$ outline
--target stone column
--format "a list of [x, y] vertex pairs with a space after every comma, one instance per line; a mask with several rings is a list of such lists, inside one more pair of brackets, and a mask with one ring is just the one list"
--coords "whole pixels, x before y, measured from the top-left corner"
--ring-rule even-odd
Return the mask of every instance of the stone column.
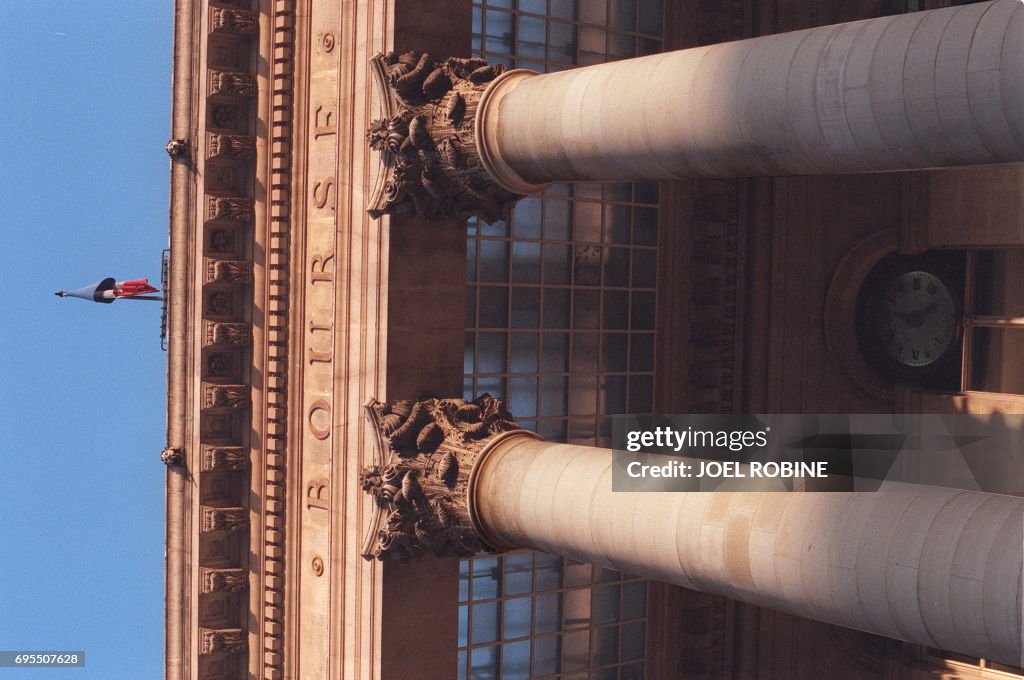
[[[439, 554], [460, 555], [484, 546], [494, 549], [532, 548], [817, 620], [1014, 665], [1021, 665], [1021, 591], [1024, 498], [924, 486], [896, 485], [876, 493], [827, 492], [819, 493], [750, 492], [638, 493], [612, 492], [612, 451], [606, 449], [545, 442], [515, 427], [495, 399], [475, 406], [458, 400], [432, 400], [415, 415], [404, 405], [399, 414], [377, 407], [383, 450], [391, 456], [389, 465], [368, 470], [366, 488], [374, 493], [380, 512], [364, 552], [369, 557], [410, 559], [428, 548]], [[394, 422], [383, 427], [380, 414]]]
[[972, 5], [873, 19], [684, 50], [539, 76], [523, 71], [506, 73], [485, 93], [477, 115], [478, 141], [487, 168], [506, 189], [525, 194], [550, 181], [612, 180], [836, 174], [1024, 161], [1024, 4], [1019, 0], [997, 0]]
[[469, 505], [484, 542], [497, 548], [530, 547], [813, 619], [1014, 665], [1021, 664], [1021, 589], [1024, 498], [933, 487], [905, 485], [874, 493], [782, 493], [778, 492], [612, 493], [612, 450], [509, 437], [491, 447], [474, 472]]
[[432, 61], [428, 55], [389, 55], [379, 61], [383, 117], [370, 131], [371, 145], [381, 150], [384, 172], [369, 206], [372, 215], [415, 211], [430, 217], [478, 215], [488, 221], [498, 218], [514, 199], [557, 181], [704, 178], [860, 173], [1024, 161], [1024, 0], [995, 0], [963, 6], [873, 19], [660, 54], [543, 75], [523, 70], [508, 71], [473, 60]]

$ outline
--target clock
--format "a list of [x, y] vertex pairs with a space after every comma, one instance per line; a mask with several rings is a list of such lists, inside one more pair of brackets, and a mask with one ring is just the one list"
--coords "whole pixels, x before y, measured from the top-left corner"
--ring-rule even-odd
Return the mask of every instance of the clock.
[[929, 387], [956, 387], [960, 364], [963, 304], [963, 254], [955, 252], [937, 252], [914, 256], [892, 254], [883, 259], [868, 275], [861, 289], [858, 302], [857, 323], [859, 344], [868, 362], [880, 376], [893, 382], [914, 382]]

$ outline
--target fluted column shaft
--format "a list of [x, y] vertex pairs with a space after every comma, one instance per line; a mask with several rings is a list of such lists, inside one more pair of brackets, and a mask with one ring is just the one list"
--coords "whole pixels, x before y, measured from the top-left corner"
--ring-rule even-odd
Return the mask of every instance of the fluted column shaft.
[[998, 0], [966, 6], [900, 15], [678, 51], [539, 76], [520, 71], [508, 72], [492, 85], [477, 115], [478, 146], [489, 171], [508, 189], [523, 194], [551, 181], [656, 179], [852, 173], [1024, 161], [1024, 3], [1020, 0]]
[[809, 618], [1015, 665], [1021, 664], [1021, 592], [1024, 498], [925, 486], [892, 485], [890, 490], [871, 493], [830, 492], [824, 493], [743, 492], [645, 493], [612, 492], [612, 451], [606, 449], [551, 443], [514, 435], [495, 443], [474, 469], [470, 487], [470, 511], [482, 539], [498, 547], [526, 547], [570, 557]]

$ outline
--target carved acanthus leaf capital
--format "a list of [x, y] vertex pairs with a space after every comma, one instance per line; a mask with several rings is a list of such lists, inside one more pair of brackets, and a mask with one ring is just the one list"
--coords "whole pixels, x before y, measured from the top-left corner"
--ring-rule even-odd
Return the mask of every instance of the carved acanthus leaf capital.
[[504, 66], [490, 66], [484, 60], [450, 58], [439, 62], [425, 53], [410, 52], [401, 54], [376, 55], [371, 61], [384, 116], [373, 122], [367, 132], [368, 145], [381, 153], [384, 170], [367, 208], [371, 216], [413, 214], [432, 219], [478, 217], [489, 223], [505, 217], [520, 196], [507, 191], [494, 182], [481, 163], [476, 144], [475, 115], [478, 103], [489, 83], [504, 71]]
[[378, 464], [364, 468], [361, 475], [362, 489], [375, 498], [376, 513], [362, 550], [364, 558], [411, 560], [426, 552], [441, 556], [467, 556], [487, 549], [473, 528], [469, 512], [467, 493], [470, 473], [475, 463], [495, 438], [509, 432], [522, 431], [499, 399], [485, 395], [473, 401], [458, 399], [430, 399], [386, 404], [373, 400], [366, 407], [367, 416], [378, 437]]

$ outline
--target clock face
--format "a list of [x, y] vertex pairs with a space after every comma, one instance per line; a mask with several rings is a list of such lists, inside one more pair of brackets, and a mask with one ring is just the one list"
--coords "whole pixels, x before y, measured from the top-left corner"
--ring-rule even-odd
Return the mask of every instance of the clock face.
[[858, 343], [863, 357], [880, 378], [893, 383], [910, 383], [930, 389], [953, 390], [960, 386], [965, 259], [962, 251], [937, 250], [911, 255], [892, 253], [877, 262], [865, 278], [858, 293], [855, 325]]
[[876, 318], [882, 346], [889, 356], [901, 365], [914, 368], [930, 366], [944, 356], [958, 338], [958, 318], [957, 305], [951, 292], [939, 277], [927, 271], [906, 271], [889, 280], [882, 291]]

